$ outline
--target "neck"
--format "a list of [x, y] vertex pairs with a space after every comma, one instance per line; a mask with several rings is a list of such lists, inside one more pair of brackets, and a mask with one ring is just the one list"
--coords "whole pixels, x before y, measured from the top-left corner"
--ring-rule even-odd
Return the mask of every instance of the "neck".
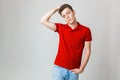
[[72, 22], [74, 23], [68, 24], [73, 30], [76, 26], [77, 28], [77, 21]]

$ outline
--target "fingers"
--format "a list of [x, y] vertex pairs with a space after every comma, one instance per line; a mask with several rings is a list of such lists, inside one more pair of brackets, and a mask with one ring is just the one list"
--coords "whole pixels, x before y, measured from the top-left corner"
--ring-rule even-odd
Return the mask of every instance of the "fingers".
[[76, 73], [77, 74], [84, 72], [82, 70], [78, 69], [73, 69], [69, 71]]
[[57, 6], [56, 9], [58, 9], [62, 6]]
[[73, 72], [76, 70], [74, 69], [69, 70]]

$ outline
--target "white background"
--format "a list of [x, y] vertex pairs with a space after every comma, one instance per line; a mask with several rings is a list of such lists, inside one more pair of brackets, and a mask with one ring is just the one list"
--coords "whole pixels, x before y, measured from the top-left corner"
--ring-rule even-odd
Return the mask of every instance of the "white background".
[[[120, 64], [120, 60], [119, 55], [120, 57], [120, 51], [119, 47], [120, 43], [120, 35], [119, 37], [120, 31], [120, 1], [118, 0], [0, 0], [0, 80], [52, 80], [51, 76], [52, 74], [52, 69], [55, 56], [56, 56], [58, 44], [58, 34], [48, 29], [43, 25], [39, 22], [40, 18], [47, 12], [51, 9], [55, 7], [64, 3], [68, 3], [72, 5], [76, 12], [76, 14], [77, 20], [81, 23], [91, 28], [93, 40], [92, 43], [92, 51], [90, 59], [84, 72], [84, 73], [80, 74], [80, 79], [78, 80], [120, 80], [120, 68], [119, 70]], [[51, 21], [56, 22], [60, 22], [64, 23], [64, 21], [57, 13], [52, 17]]]

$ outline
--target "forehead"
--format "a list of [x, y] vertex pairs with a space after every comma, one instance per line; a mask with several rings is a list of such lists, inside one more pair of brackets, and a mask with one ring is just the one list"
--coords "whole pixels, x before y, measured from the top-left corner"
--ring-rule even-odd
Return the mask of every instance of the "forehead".
[[68, 12], [72, 12], [72, 10], [68, 8], [65, 8], [61, 13], [61, 15], [63, 15], [67, 13]]

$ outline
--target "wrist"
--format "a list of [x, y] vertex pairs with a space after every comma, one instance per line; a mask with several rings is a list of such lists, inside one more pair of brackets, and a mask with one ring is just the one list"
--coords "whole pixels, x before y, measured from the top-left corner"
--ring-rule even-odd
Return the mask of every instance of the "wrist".
[[56, 12], [57, 11], [58, 11], [60, 7], [61, 6], [58, 6], [54, 8]]
[[84, 71], [84, 68], [81, 67], [79, 70], [80, 73]]

